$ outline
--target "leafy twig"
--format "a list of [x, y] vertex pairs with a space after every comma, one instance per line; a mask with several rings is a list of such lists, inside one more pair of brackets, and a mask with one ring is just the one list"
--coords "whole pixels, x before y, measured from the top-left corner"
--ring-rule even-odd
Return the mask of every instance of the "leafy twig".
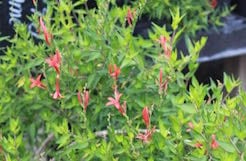
[[[40, 158], [39, 157], [41, 154], [45, 149], [50, 142], [53, 141], [54, 137], [54, 134], [52, 133], [48, 135], [46, 139], [42, 142], [41, 146], [36, 150], [35, 154], [36, 158]], [[106, 138], [109, 133], [108, 130], [100, 130], [102, 131], [98, 131], [94, 133], [96, 136], [97, 137], [101, 137]], [[115, 134], [127, 134], [127, 131], [125, 130], [115, 130]], [[138, 131], [141, 133], [146, 133], [147, 131], [147, 129], [139, 129]], [[159, 129], [155, 129], [156, 132], [160, 132], [160, 130]]]

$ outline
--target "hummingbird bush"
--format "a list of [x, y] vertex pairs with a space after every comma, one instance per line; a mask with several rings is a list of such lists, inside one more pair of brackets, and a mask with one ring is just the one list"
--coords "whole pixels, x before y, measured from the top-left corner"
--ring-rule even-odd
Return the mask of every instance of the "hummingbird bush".
[[[144, 0], [130, 6], [124, 5], [119, 7], [114, 0], [97, 0], [97, 8], [87, 9], [84, 0], [73, 2], [68, 0], [48, 1], [47, 12], [43, 15], [36, 11], [30, 19], [35, 23], [40, 39], [36, 40], [29, 35], [26, 24], [15, 23], [15, 36], [10, 40], [11, 46], [7, 47], [4, 55], [0, 57], [0, 160], [8, 161], [51, 160], [103, 160], [107, 161], [148, 160], [205, 160], [242, 161], [246, 159], [246, 119], [246, 92], [240, 88], [240, 82], [232, 77], [224, 74], [224, 82], [211, 80], [210, 84], [202, 84], [198, 82], [194, 75], [198, 66], [197, 60], [200, 51], [206, 42], [206, 37], [194, 42], [190, 40], [188, 44], [188, 53], [177, 52], [176, 45], [183, 30], [179, 26], [183, 16], [179, 14], [179, 10], [172, 11], [173, 18], [171, 24], [171, 29], [154, 24], [149, 32], [149, 39], [145, 39], [140, 36], [133, 36], [134, 28], [138, 19], [143, 13], [146, 4]], [[36, 1], [32, 1], [37, 6]], [[184, 69], [189, 69], [185, 73]]]

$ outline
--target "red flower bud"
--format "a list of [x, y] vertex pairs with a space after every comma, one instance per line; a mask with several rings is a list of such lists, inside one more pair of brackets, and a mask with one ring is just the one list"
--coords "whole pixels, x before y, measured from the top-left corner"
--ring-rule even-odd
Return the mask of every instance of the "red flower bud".
[[142, 117], [147, 128], [149, 128], [150, 123], [149, 112], [147, 105], [145, 108], [144, 106], [144, 109], [142, 111]]
[[52, 36], [48, 31], [43, 21], [42, 17], [40, 17], [39, 22], [42, 30], [44, 34], [45, 42], [46, 40], [47, 45], [51, 45]]
[[212, 139], [210, 147], [213, 149], [217, 149], [219, 146], [218, 142], [216, 140], [216, 136], [214, 133], [211, 137]]
[[53, 95], [53, 99], [56, 99], [63, 98], [63, 97], [60, 92], [60, 84], [59, 83], [60, 79], [59, 75], [57, 75], [56, 80], [56, 86], [55, 84], [56, 89], [55, 93]]
[[127, 22], [129, 26], [132, 26], [132, 21], [133, 23], [134, 17], [132, 12], [129, 7], [127, 11], [127, 17], [126, 15]]

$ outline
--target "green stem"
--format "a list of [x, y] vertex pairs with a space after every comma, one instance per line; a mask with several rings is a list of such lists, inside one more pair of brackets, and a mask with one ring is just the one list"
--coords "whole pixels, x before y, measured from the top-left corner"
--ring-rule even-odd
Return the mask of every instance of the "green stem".
[[237, 152], [240, 157], [242, 153], [241, 152], [236, 145], [232, 140], [230, 137], [230, 141], [233, 146]]

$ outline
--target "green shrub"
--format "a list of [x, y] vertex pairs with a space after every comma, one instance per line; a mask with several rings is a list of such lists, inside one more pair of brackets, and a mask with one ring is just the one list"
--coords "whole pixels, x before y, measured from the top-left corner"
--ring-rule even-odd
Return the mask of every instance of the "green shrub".
[[[133, 31], [137, 18], [141, 15], [145, 2], [140, 2], [131, 8], [126, 6], [117, 7], [113, 1], [101, 0], [97, 1], [98, 8], [90, 10], [84, 9], [77, 9], [84, 1], [73, 3], [69, 0], [58, 2], [54, 1], [48, 2], [47, 15], [41, 16], [37, 11], [32, 18], [40, 32], [41, 41], [36, 43], [27, 31], [26, 24], [15, 24], [16, 35], [11, 41], [12, 45], [6, 49], [5, 55], [1, 56], [0, 73], [0, 160], [14, 161], [19, 160], [45, 160], [49, 158], [53, 160], [140, 160], [215, 160], [232, 161], [245, 160], [246, 143], [245, 118], [246, 92], [240, 89], [235, 97], [229, 94], [238, 87], [239, 81], [225, 74], [224, 83], [212, 81], [208, 85], [200, 84], [194, 76], [196, 70], [198, 66], [197, 59], [200, 51], [206, 42], [206, 38], [189, 44], [189, 55], [183, 55], [177, 52], [175, 46], [181, 32], [177, 27], [181, 18], [177, 11], [173, 11], [172, 31], [168, 31], [164, 28], [153, 24], [153, 31], [149, 33], [150, 40], [132, 36]], [[186, 66], [190, 70], [186, 73], [182, 72]], [[126, 25], [128, 19], [132, 23]]]
[[188, 0], [184, 1], [178, 0], [147, 0], [144, 8], [144, 12], [143, 13], [147, 14], [153, 19], [162, 19], [166, 22], [167, 26], [171, 23], [172, 19], [172, 14], [169, 13], [178, 9], [180, 10], [180, 14], [184, 16], [181, 21], [179, 25], [180, 29], [182, 28], [186, 34], [191, 34], [195, 37], [195, 33], [199, 30], [205, 30], [210, 26], [216, 27], [218, 26], [222, 26], [221, 18], [224, 17], [229, 14], [233, 7], [231, 9], [228, 5], [227, 7], [227, 2], [216, 0]]

